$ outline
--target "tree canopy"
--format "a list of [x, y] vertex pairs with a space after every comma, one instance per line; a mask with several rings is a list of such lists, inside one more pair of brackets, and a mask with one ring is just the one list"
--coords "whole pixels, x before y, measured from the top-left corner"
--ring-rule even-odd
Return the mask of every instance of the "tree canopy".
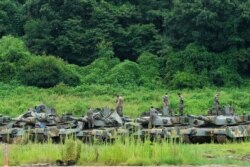
[[[147, 85], [151, 79], [153, 84], [161, 83], [178, 87], [193, 87], [193, 79], [201, 78], [198, 86], [215, 85], [219, 86], [232, 85], [240, 85], [243, 78], [250, 76], [250, 0], [69, 0], [0, 0], [0, 37], [11, 35], [23, 40], [31, 55], [52, 55], [60, 58], [69, 63], [86, 67], [83, 81], [90, 81], [98, 75], [94, 73], [90, 75], [91, 71], [99, 70], [102, 74], [111, 66], [118, 66], [110, 71], [122, 73], [122, 70], [135, 69], [134, 73], [127, 73], [137, 85], [143, 82]], [[15, 73], [16, 65], [9, 61], [2, 65], [0, 69]], [[96, 80], [93, 82], [109, 82], [112, 77], [117, 78], [116, 74], [110, 74], [109, 78]], [[104, 68], [92, 69], [103, 61], [107, 63]], [[132, 78], [141, 74], [139, 81]], [[21, 56], [25, 53], [21, 52], [15, 55]], [[185, 84], [176, 84], [179, 82], [185, 82]], [[14, 52], [10, 48], [9, 52]]]

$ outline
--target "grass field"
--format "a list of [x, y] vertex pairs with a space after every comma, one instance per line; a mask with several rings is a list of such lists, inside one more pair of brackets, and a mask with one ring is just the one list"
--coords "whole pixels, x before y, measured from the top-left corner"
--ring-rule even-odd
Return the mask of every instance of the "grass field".
[[[141, 112], [146, 111], [151, 105], [161, 108], [162, 102], [162, 96], [167, 92], [170, 98], [170, 106], [174, 111], [178, 111], [178, 90], [169, 90], [161, 88], [155, 90], [144, 88], [126, 88], [112, 87], [105, 85], [82, 85], [74, 88], [66, 86], [62, 84], [50, 89], [41, 89], [33, 87], [18, 86], [14, 84], [8, 85], [0, 82], [0, 113], [16, 116], [33, 107], [38, 104], [43, 103], [56, 109], [59, 114], [70, 112], [76, 115], [83, 115], [88, 107], [106, 107], [114, 108], [115, 104], [115, 95], [120, 94], [125, 97], [124, 114], [135, 118], [139, 116]], [[149, 142], [141, 143], [127, 142], [124, 144], [119, 141], [112, 145], [92, 145], [80, 144], [80, 158], [78, 162], [79, 165], [150, 165], [173, 164], [191, 164], [195, 165], [206, 164], [235, 164], [248, 166], [250, 162], [250, 142], [223, 144], [224, 145], [216, 144], [191, 145], [183, 144], [169, 143], [167, 142], [150, 144]], [[182, 90], [185, 102], [185, 112], [188, 114], [205, 114], [212, 107], [214, 94], [219, 91], [221, 94], [220, 99], [221, 105], [232, 104], [238, 114], [245, 112], [250, 114], [250, 85], [240, 88], [208, 88], [192, 90]], [[67, 151], [67, 144], [38, 144], [30, 143], [23, 145], [9, 145], [9, 159], [10, 165], [17, 165], [31, 163], [40, 163], [44, 162], [53, 164], [58, 159], [72, 155], [72, 151]], [[0, 159], [3, 159], [3, 143], [0, 146]], [[2, 165], [3, 161], [0, 161], [0, 165]]]
[[[160, 165], [167, 164], [176, 165], [187, 164], [194, 165], [213, 164], [236, 165], [249, 166], [250, 160], [250, 143], [248, 142], [228, 144], [201, 144], [203, 145], [167, 143], [167, 142], [150, 144], [150, 142], [142, 143], [129, 143], [123, 144], [118, 142], [112, 145], [91, 145], [81, 144], [79, 154], [80, 156], [77, 165]], [[72, 157], [72, 150], [68, 152], [65, 152], [67, 145], [43, 144], [27, 144], [25, 145], [9, 145], [9, 165], [16, 165], [38, 163], [46, 163], [55, 164], [55, 161], [59, 159], [65, 159], [65, 157]], [[3, 159], [3, 151], [0, 151], [0, 159]], [[4, 144], [0, 144], [0, 149], [3, 150]], [[2, 161], [0, 161], [0, 165], [4, 165]]]
[[[138, 117], [140, 113], [148, 110], [152, 105], [161, 108], [162, 106], [162, 97], [166, 92], [169, 94], [170, 102], [170, 106], [174, 111], [178, 111], [178, 105], [179, 101], [177, 96], [178, 90], [169, 90], [161, 88], [154, 90], [147, 89], [143, 87], [126, 89], [108, 86], [106, 85], [82, 85], [74, 88], [63, 85], [48, 89], [40, 89], [33, 87], [17, 86], [0, 83], [0, 112], [3, 114], [8, 114], [14, 116], [22, 113], [28, 109], [42, 103], [55, 108], [59, 114], [70, 112], [76, 115], [83, 115], [86, 111], [88, 107], [101, 108], [106, 106], [111, 108], [115, 108], [115, 97], [118, 93], [125, 97], [124, 111], [125, 115], [128, 115], [132, 117]], [[182, 90], [185, 102], [185, 112], [188, 114], [207, 114], [208, 109], [212, 107], [214, 94], [218, 91], [221, 93], [220, 100], [221, 105], [232, 104], [238, 114], [243, 112], [250, 113], [250, 86], [246, 86], [241, 88], [208, 88], [192, 90]]]

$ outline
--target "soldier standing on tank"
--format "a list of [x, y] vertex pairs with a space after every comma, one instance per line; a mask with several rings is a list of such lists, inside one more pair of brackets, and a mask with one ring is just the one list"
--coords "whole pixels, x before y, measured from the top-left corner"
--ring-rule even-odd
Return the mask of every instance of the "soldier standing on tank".
[[180, 94], [182, 93], [178, 93], [179, 99], [180, 97], [179, 108], [179, 113], [181, 116], [184, 115], [184, 99], [182, 95]]
[[163, 116], [169, 116], [170, 115], [169, 104], [169, 98], [167, 94], [167, 92], [163, 97]]
[[34, 112], [37, 113], [41, 112], [40, 111], [40, 108], [37, 106], [34, 107]]
[[87, 115], [88, 127], [89, 129], [94, 128], [94, 120], [93, 116], [94, 112], [92, 108], [91, 108], [87, 111]]
[[123, 117], [123, 107], [124, 99], [121, 95], [117, 95], [116, 102], [116, 111], [120, 117]]
[[214, 109], [216, 114], [218, 115], [219, 113], [219, 98], [220, 94], [219, 93], [215, 93], [217, 94], [214, 96]]
[[150, 119], [149, 124], [150, 122], [150, 128], [155, 127], [154, 123], [157, 116], [157, 112], [158, 113], [156, 109], [152, 106], [151, 105], [150, 112]]

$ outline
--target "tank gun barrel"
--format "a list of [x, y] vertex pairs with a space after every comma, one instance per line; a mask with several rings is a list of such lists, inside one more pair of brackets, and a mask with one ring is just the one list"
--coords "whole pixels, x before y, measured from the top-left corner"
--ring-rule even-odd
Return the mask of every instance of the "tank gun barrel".
[[208, 117], [202, 116], [188, 115], [188, 117], [199, 120], [207, 122], [211, 122], [211, 121]]
[[21, 122], [31, 124], [35, 124], [36, 122], [35, 118], [23, 118], [19, 119], [15, 118], [12, 118], [11, 121], [15, 121], [13, 122], [17, 123]]
[[189, 114], [187, 116], [191, 118], [198, 119], [198, 116], [193, 115]]
[[207, 117], [203, 116], [199, 116], [199, 118], [197, 118], [206, 122], [211, 122], [211, 120]]
[[85, 118], [84, 120], [83, 117], [77, 117], [71, 116], [67, 116], [67, 120], [73, 120], [77, 121], [86, 122]]

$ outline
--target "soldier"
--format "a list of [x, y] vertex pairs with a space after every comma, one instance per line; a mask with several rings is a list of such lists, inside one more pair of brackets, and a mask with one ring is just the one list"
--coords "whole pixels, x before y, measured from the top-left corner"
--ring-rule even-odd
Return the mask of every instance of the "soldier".
[[36, 113], [46, 112], [45, 111], [46, 107], [42, 104], [39, 105], [34, 107], [36, 108], [34, 109]]
[[163, 96], [163, 116], [169, 116], [170, 115], [169, 104], [169, 98], [166, 92], [166, 95]]
[[150, 121], [149, 121], [151, 129], [153, 127], [155, 127], [154, 122], [157, 116], [157, 112], [158, 113], [156, 109], [152, 106], [151, 105], [150, 112]]
[[39, 112], [39, 110], [37, 106], [34, 107], [34, 112], [37, 113]]
[[124, 100], [122, 96], [121, 95], [117, 95], [116, 102], [116, 111], [119, 115], [119, 116], [123, 117], [123, 106]]
[[94, 112], [92, 108], [90, 108], [87, 112], [87, 118], [88, 124], [88, 128], [94, 128], [94, 123], [93, 112]]
[[168, 106], [169, 101], [167, 93], [165, 93], [167, 94], [163, 96], [163, 106]]
[[218, 115], [219, 113], [219, 95], [221, 94], [217, 93], [216, 94], [214, 97], [214, 109], [216, 114]]
[[178, 93], [179, 99], [180, 97], [179, 108], [179, 113], [180, 115], [184, 115], [184, 99], [182, 95], [180, 94], [182, 93]]

